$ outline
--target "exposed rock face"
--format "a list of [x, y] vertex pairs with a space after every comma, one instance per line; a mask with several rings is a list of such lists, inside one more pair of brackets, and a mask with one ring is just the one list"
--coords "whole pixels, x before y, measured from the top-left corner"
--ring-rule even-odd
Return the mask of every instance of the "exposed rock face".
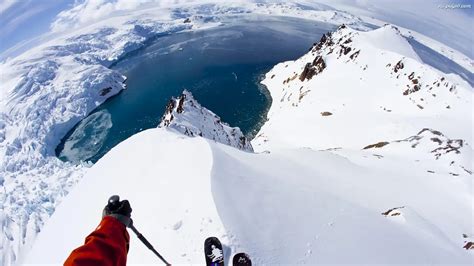
[[390, 143], [385, 141], [384, 142], [380, 142], [373, 144], [367, 146], [362, 149], [380, 148]]
[[424, 128], [416, 135], [403, 140], [397, 142], [405, 142], [412, 143], [412, 147], [414, 148], [420, 144], [423, 140], [423, 139], [427, 140], [428, 139], [433, 142], [434, 148], [430, 151], [435, 157], [437, 159], [446, 154], [450, 153], [461, 154], [461, 149], [465, 144], [462, 139], [450, 139], [440, 132], [439, 131], [427, 128]]
[[308, 78], [309, 80], [314, 74], [314, 70], [312, 69], [312, 65], [311, 63], [307, 63], [303, 71], [300, 75], [299, 79], [302, 81], [303, 81]]
[[341, 48], [339, 54], [342, 55], [342, 54], [347, 55], [352, 49], [352, 48], [347, 46], [341, 45], [340, 46]]
[[403, 206], [401, 207], [396, 207], [388, 210], [382, 213], [380, 213], [384, 216], [397, 216], [401, 215], [401, 214], [400, 210], [406, 207]]
[[[354, 62], [362, 50], [352, 47], [353, 42], [352, 38], [357, 35], [352, 32], [347, 34], [342, 32], [348, 27], [343, 24], [334, 32], [329, 32], [323, 35], [318, 43], [314, 43], [310, 50], [315, 57], [312, 63], [307, 63], [299, 76], [300, 81], [309, 80], [314, 76], [322, 72], [327, 66], [324, 57], [334, 53], [338, 56], [337, 59], [344, 59], [348, 57]], [[396, 66], [403, 68], [403, 63], [401, 66]]]
[[322, 50], [320, 49], [324, 47], [322, 46], [329, 46], [333, 45], [333, 42], [331, 37], [333, 33], [329, 32], [324, 34], [323, 35], [318, 43], [315, 43], [313, 46], [312, 51], [317, 51]]
[[466, 242], [466, 244], [462, 247], [467, 250], [471, 250], [474, 249], [474, 242]]
[[313, 76], [318, 74], [322, 72], [326, 67], [325, 61], [323, 60], [322, 56], [318, 55], [313, 61], [312, 63], [307, 63], [302, 73], [300, 74], [299, 79], [302, 81], [306, 80], [304, 79], [310, 80]]
[[404, 65], [401, 59], [400, 61], [398, 61], [396, 65], [394, 67], [393, 71], [396, 73], [401, 69], [405, 68], [404, 67]]
[[191, 93], [185, 90], [178, 98], [174, 98], [170, 100], [167, 106], [159, 127], [166, 127], [191, 137], [199, 136], [243, 150], [251, 152], [254, 151], [250, 143], [238, 127], [231, 127], [227, 124], [221, 121], [220, 117], [215, 114], [211, 111], [200, 105], [193, 97]]

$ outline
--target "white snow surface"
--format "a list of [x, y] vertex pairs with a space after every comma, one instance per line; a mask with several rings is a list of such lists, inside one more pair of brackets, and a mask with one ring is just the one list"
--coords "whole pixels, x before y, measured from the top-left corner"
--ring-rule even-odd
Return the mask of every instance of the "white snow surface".
[[[108, 67], [127, 53], [139, 48], [156, 35], [218, 26], [224, 19], [250, 15], [269, 16], [290, 16], [337, 24], [346, 23], [355, 29], [368, 30], [363, 19], [321, 4], [276, 3], [266, 2], [206, 3], [160, 5], [119, 13], [70, 31], [64, 32], [18, 56], [0, 63], [0, 194], [0, 265], [8, 265], [23, 262], [38, 233], [42, 231], [28, 260], [35, 263], [49, 258], [41, 255], [56, 251], [46, 243], [65, 235], [52, 232], [54, 225], [71, 225], [65, 218], [71, 204], [89, 220], [77, 225], [76, 235], [57, 243], [64, 243], [50, 259], [57, 263], [66, 256], [64, 251], [78, 244], [98, 218], [87, 212], [100, 209], [102, 198], [124, 190], [133, 175], [114, 177], [125, 182], [101, 194], [82, 190], [80, 186], [91, 187], [103, 177], [96, 173], [109, 171], [103, 182], [112, 178], [114, 167], [127, 167], [116, 160], [130, 161], [130, 173], [158, 172], [152, 166], [162, 167], [156, 163], [133, 166], [147, 156], [163, 158], [160, 149], [141, 151], [140, 136], [157, 135], [156, 145], [164, 145], [175, 152], [169, 160], [185, 156], [170, 147], [174, 145], [194, 149], [190, 154], [208, 154], [177, 162], [170, 161], [170, 165], [189, 165], [190, 169], [166, 168], [167, 176], [188, 171], [212, 187], [167, 179], [145, 179], [149, 182], [163, 182], [162, 192], [182, 194], [183, 184], [190, 184], [189, 197], [198, 190], [212, 192], [212, 198], [202, 198], [202, 208], [195, 206], [214, 222], [208, 231], [198, 232], [208, 220], [198, 226], [193, 216], [183, 217], [181, 207], [165, 227], [188, 231], [183, 236], [191, 251], [179, 254], [182, 261], [200, 264], [202, 238], [211, 234], [219, 235], [233, 250], [244, 248], [260, 263], [275, 263], [275, 251], [289, 250], [279, 258], [282, 262], [298, 254], [306, 223], [304, 219], [293, 219], [273, 204], [280, 201], [294, 208], [294, 217], [303, 217], [297, 206], [314, 206], [315, 213], [307, 213], [309, 221], [322, 224], [313, 231], [322, 232], [324, 219], [338, 215], [327, 204], [362, 201], [371, 206], [363, 205], [361, 223], [375, 211], [376, 218], [385, 209], [404, 205], [402, 218], [415, 220], [400, 238], [405, 247], [408, 239], [421, 237], [414, 231], [424, 228], [438, 240], [424, 243], [433, 261], [465, 262], [470, 257], [459, 247], [467, 239], [460, 239], [462, 234], [473, 235], [467, 216], [472, 210], [472, 147], [472, 88], [456, 74], [446, 75], [420, 62], [416, 54], [392, 26], [368, 33], [345, 29], [335, 34], [353, 36], [352, 51], [346, 55], [327, 54], [329, 48], [311, 52], [296, 61], [279, 64], [268, 74], [264, 83], [269, 89], [273, 99], [268, 121], [252, 144], [253, 149], [267, 153], [254, 154], [232, 149], [200, 138], [189, 139], [164, 129], [147, 131], [120, 145], [91, 169], [88, 163], [76, 165], [59, 161], [55, 156], [54, 149], [68, 130], [109, 97], [126, 88], [124, 76]], [[342, 192], [335, 188], [327, 193], [339, 195], [330, 202], [317, 203], [321, 198], [313, 193], [302, 193], [300, 198], [292, 192], [311, 190], [329, 177], [338, 176], [333, 186], [345, 186], [347, 180], [338, 172], [325, 176], [312, 171], [320, 158], [330, 172], [331, 164], [346, 161], [379, 174], [390, 188], [390, 179], [416, 180], [412, 183], [397, 181], [389, 192], [380, 193], [377, 181], [368, 187], [378, 190], [373, 195], [357, 198], [338, 198]], [[150, 226], [156, 216], [139, 209], [144, 199], [139, 196], [147, 190], [136, 181], [131, 193], [122, 195], [133, 200], [138, 227], [139, 214], [150, 219], [142, 225], [151, 227], [153, 239], [163, 239], [165, 243], [181, 243], [172, 232]], [[439, 142], [426, 138], [415, 148], [397, 141], [416, 136], [424, 128], [442, 132], [440, 148], [464, 140], [458, 151], [444, 152], [438, 160], [428, 148]], [[410, 36], [472, 71], [473, 61], [459, 52], [413, 31], [402, 30], [405, 36]], [[328, 66], [319, 74], [302, 82], [297, 78], [283, 84], [284, 80], [300, 74], [307, 62], [312, 62], [317, 53], [321, 55]], [[307, 248], [308, 256], [299, 258], [306, 263], [325, 262], [337, 246], [320, 244], [330, 240], [329, 234], [318, 246], [328, 249], [317, 256], [314, 248]], [[130, 253], [130, 262], [152, 261], [146, 250], [138, 247]], [[245, 215], [248, 208], [252, 211], [255, 200], [256, 208], [268, 209], [267, 220]], [[423, 88], [406, 96], [401, 93], [409, 87], [413, 89], [413, 80], [407, 78], [413, 71]], [[356, 224], [336, 233], [354, 241], [363, 238], [348, 229], [358, 229]], [[425, 199], [436, 198], [440, 205], [427, 205], [415, 191], [428, 189]], [[73, 187], [77, 187], [65, 203], [61, 206], [42, 232], [44, 224]], [[235, 193], [244, 195], [242, 204], [224, 197], [233, 197], [229, 184], [236, 185]], [[378, 245], [360, 247], [360, 254], [368, 254], [370, 247], [376, 248], [391, 238], [378, 238]], [[378, 150], [359, 150], [380, 141], [391, 142]], [[282, 216], [287, 217], [274, 225], [261, 223]], [[405, 67], [395, 74], [392, 67], [401, 60]], [[356, 176], [370, 183], [376, 179], [364, 173]], [[85, 192], [92, 199], [79, 203], [76, 199]], [[181, 252], [166, 244], [169, 250], [162, 253], [173, 255]], [[408, 189], [406, 201], [394, 192]], [[174, 205], [164, 201], [158, 208], [175, 209]], [[314, 160], [305, 164], [306, 154], [314, 151]], [[207, 169], [208, 164], [213, 165], [210, 174], [191, 169]], [[198, 202], [185, 196], [182, 200], [192, 206]], [[347, 58], [356, 50], [362, 50], [355, 60]], [[421, 257], [417, 256], [398, 256], [391, 261]], [[370, 261], [383, 261], [382, 256], [366, 257]], [[281, 172], [268, 170], [282, 162]], [[444, 252], [448, 243], [452, 244], [452, 254]], [[287, 180], [289, 173], [298, 173], [296, 179]], [[228, 180], [215, 179], [224, 173], [228, 174]], [[249, 233], [259, 233], [260, 239], [252, 239]], [[161, 137], [171, 140], [170, 144], [159, 142]], [[333, 116], [321, 116], [320, 112], [332, 112]], [[361, 187], [360, 195], [371, 194]], [[299, 231], [287, 231], [293, 227], [304, 228]], [[129, 156], [129, 151], [136, 151], [136, 157]], [[253, 193], [254, 197], [247, 196], [247, 188]], [[192, 23], [182, 23], [188, 16]], [[230, 165], [250, 168], [241, 170]], [[263, 185], [277, 183], [275, 188]], [[435, 186], [444, 188], [435, 193]], [[332, 149], [322, 153], [314, 150]], [[215, 185], [223, 189], [216, 193]], [[375, 229], [380, 225], [372, 221]], [[388, 194], [386, 200], [380, 194]]]
[[[202, 265], [204, 260], [202, 245], [207, 236], [218, 236], [224, 244], [226, 257], [241, 251], [248, 252], [256, 265], [282, 265], [339, 263], [345, 264], [394, 263], [428, 264], [433, 263], [456, 264], [470, 264], [473, 253], [463, 249], [463, 233], [472, 236], [471, 222], [467, 217], [471, 209], [472, 192], [465, 188], [473, 177], [464, 175], [456, 178], [439, 174], [428, 175], [416, 162], [396, 157], [387, 157], [382, 160], [374, 157], [362, 158], [363, 152], [356, 152], [363, 162], [356, 162], [330, 152], [304, 148], [275, 149], [268, 153], [250, 153], [199, 137], [191, 138], [164, 127], [145, 131], [133, 136], [114, 148], [88, 171], [85, 176], [59, 206], [41, 232], [24, 264], [61, 264], [72, 250], [83, 243], [84, 238], [100, 220], [101, 211], [109, 195], [117, 193], [132, 202], [134, 224], [173, 265]], [[158, 264], [158, 260], [132, 233], [127, 265]], [[381, 214], [395, 207], [400, 207], [398, 216]]]

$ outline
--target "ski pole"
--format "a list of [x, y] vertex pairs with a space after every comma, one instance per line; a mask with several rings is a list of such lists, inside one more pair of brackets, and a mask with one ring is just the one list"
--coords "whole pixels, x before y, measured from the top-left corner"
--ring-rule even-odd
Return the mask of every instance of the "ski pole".
[[171, 264], [166, 261], [156, 250], [146, 238], [137, 230], [133, 224], [133, 220], [131, 220], [129, 226], [129, 228], [133, 231], [146, 247], [150, 249], [158, 258], [168, 266], [171, 266]]

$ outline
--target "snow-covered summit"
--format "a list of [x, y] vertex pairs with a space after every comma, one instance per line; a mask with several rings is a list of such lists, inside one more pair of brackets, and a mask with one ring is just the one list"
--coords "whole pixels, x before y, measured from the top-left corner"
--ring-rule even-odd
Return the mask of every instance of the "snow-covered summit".
[[367, 32], [361, 36], [357, 38], [361, 45], [370, 45], [374, 47], [383, 51], [388, 51], [396, 53], [401, 55], [405, 57], [414, 59], [419, 62], [422, 63], [421, 59], [419, 57], [397, 27], [393, 25], [388, 24], [376, 30]]
[[178, 98], [174, 98], [170, 100], [167, 106], [161, 122], [159, 127], [165, 127], [191, 137], [199, 136], [243, 150], [252, 152], [253, 150], [249, 140], [246, 138], [238, 127], [231, 127], [227, 124], [221, 121], [221, 118], [209, 110], [202, 106], [197, 102], [189, 91], [185, 90]]
[[[428, 65], [421, 63], [406, 39], [402, 37], [397, 29], [390, 25], [368, 32], [357, 31], [344, 25], [334, 32], [325, 34], [306, 54], [297, 60], [280, 63], [269, 72], [263, 82], [268, 88], [274, 100], [268, 115], [269, 122], [264, 125], [252, 144], [255, 150], [262, 150], [291, 145], [324, 149], [343, 147], [353, 149], [361, 149], [382, 139], [393, 140], [404, 139], [414, 135], [425, 127], [442, 132], [450, 138], [461, 139], [468, 143], [472, 143], [471, 127], [472, 123], [472, 89], [468, 83], [455, 75], [445, 75]], [[304, 130], [299, 129], [301, 124], [305, 124]]]

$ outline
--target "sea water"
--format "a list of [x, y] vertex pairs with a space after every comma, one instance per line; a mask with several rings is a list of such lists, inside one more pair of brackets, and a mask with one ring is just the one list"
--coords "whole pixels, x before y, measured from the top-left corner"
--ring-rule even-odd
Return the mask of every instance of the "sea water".
[[319, 40], [323, 33], [334, 30], [335, 26], [301, 19], [266, 17], [262, 19], [230, 20], [217, 28], [159, 36], [142, 49], [129, 53], [110, 67], [127, 76], [127, 89], [109, 99], [80, 122], [65, 136], [56, 150], [59, 159], [76, 162], [88, 160], [95, 162], [120, 142], [145, 129], [157, 127], [165, 110], [166, 103], [173, 97], [179, 96], [183, 89], [190, 90], [198, 102], [218, 115], [226, 123], [240, 128], [247, 137], [252, 138], [264, 123], [271, 102], [271, 98], [265, 88], [260, 82], [265, 74], [276, 64], [283, 61], [294, 60], [306, 53], [313, 43]]

